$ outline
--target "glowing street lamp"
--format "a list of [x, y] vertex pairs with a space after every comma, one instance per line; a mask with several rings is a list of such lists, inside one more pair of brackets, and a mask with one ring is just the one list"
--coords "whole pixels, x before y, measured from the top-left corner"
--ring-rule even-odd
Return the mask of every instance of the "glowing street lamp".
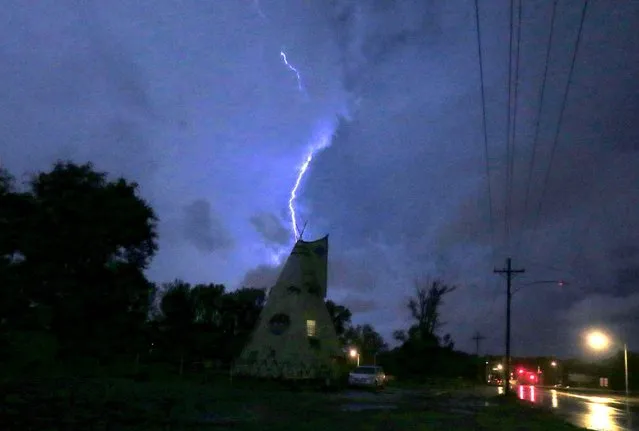
[[593, 349], [598, 351], [606, 349], [610, 343], [609, 337], [605, 334], [599, 331], [592, 331], [587, 336], [587, 342], [589, 346]]
[[555, 361], [551, 361], [550, 365], [552, 366], [550, 367], [557, 367], [557, 362]]
[[358, 351], [354, 348], [351, 348], [349, 353], [351, 358], [355, 359], [356, 357], [357, 364], [358, 368], [360, 364], [360, 355]]
[[[604, 333], [600, 331], [593, 331], [587, 334], [586, 339], [588, 346], [595, 350], [601, 351], [607, 349], [611, 342], [610, 337]], [[625, 387], [626, 399], [629, 397], [628, 370], [627, 343], [623, 343], [624, 359], [625, 383]]]

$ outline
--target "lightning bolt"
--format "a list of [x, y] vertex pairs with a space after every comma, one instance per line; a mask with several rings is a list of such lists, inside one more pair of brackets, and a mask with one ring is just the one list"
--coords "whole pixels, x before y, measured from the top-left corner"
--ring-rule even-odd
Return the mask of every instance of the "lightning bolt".
[[[290, 192], [288, 203], [293, 239], [294, 242], [299, 239], [300, 233], [297, 222], [297, 216], [295, 206], [295, 202], [297, 198], [305, 176], [313, 160], [317, 154], [329, 146], [331, 143], [334, 127], [332, 124], [327, 127], [323, 127], [319, 135], [313, 144], [309, 147], [301, 164], [297, 169], [297, 175], [293, 186]], [[298, 69], [290, 63], [284, 50], [280, 50], [280, 58], [286, 67], [295, 74], [297, 81], [297, 85], [299, 92], [305, 95], [305, 92], [301, 75]]]
[[283, 62], [287, 67], [290, 71], [294, 72], [296, 76], [298, 86], [298, 90], [303, 93], [304, 93], [304, 89], [303, 88], [301, 75], [299, 71], [291, 64], [288, 61], [286, 53], [284, 51], [280, 51], [280, 56]]
[[299, 237], [299, 232], [295, 207], [295, 201], [298, 196], [298, 192], [303, 181], [304, 177], [308, 170], [312, 161], [317, 154], [326, 148], [331, 144], [332, 133], [328, 131], [324, 131], [320, 136], [316, 143], [310, 147], [302, 164], [298, 168], [297, 176], [293, 187], [291, 190], [288, 205], [294, 239], [296, 241]]

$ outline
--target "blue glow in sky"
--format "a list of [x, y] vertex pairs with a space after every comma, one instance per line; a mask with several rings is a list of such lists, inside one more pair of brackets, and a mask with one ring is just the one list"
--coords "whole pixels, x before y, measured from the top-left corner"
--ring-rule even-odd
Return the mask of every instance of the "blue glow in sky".
[[[0, 163], [22, 179], [62, 158], [93, 162], [100, 169], [135, 180], [159, 216], [160, 250], [149, 271], [150, 279], [224, 283], [233, 289], [243, 284], [269, 286], [303, 221], [309, 221], [303, 238], [312, 239], [329, 233], [329, 297], [351, 306], [356, 323], [372, 322], [386, 337], [409, 322], [405, 303], [417, 276], [438, 276], [460, 287], [444, 304], [445, 329], [462, 349], [473, 349], [472, 334], [479, 329], [487, 338], [483, 345], [493, 352], [501, 350], [504, 282], [491, 272], [509, 256], [499, 233], [492, 245], [486, 220], [486, 189], [473, 2], [405, 0], [399, 2], [317, 1], [182, 1], [36, 2], [7, 0], [0, 16], [0, 94]], [[526, 225], [520, 198], [525, 188], [552, 4], [541, 2], [524, 10], [512, 220], [513, 236], [522, 238], [522, 253], [512, 256], [516, 266], [528, 269], [519, 282], [557, 278], [570, 280], [570, 289], [522, 289], [513, 303], [514, 354], [540, 353], [561, 354], [589, 321], [596, 320], [612, 332], [639, 333], [633, 317], [639, 304], [638, 200], [639, 168], [637, 117], [639, 110], [638, 4], [634, 2], [591, 2], [548, 190], [537, 231]], [[503, 208], [506, 104], [508, 1], [481, 2], [491, 177], [495, 208]], [[581, 2], [559, 2], [553, 51], [530, 199], [538, 200], [581, 8]], [[503, 224], [503, 214], [497, 211], [494, 218]]]

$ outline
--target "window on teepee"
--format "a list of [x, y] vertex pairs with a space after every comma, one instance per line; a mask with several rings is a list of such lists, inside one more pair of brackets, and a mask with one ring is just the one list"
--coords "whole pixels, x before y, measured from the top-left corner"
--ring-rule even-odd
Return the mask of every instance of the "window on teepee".
[[316, 321], [314, 320], [307, 320], [306, 322], [307, 336], [310, 337], [315, 337], [317, 334]]

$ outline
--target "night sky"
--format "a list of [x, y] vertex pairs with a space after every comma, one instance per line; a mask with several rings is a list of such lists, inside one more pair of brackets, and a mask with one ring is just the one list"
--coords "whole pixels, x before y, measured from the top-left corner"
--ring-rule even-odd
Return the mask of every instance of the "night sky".
[[[508, 93], [509, 1], [479, 1], [485, 85], [489, 169], [493, 201], [488, 200], [474, 2], [469, 0], [179, 0], [40, 1], [5, 0], [0, 18], [0, 163], [21, 180], [61, 159], [94, 163], [96, 168], [136, 181], [160, 218], [160, 250], [147, 274], [153, 281], [223, 282], [229, 287], [270, 285], [293, 241], [288, 202], [300, 167], [311, 149], [318, 148], [294, 201], [300, 226], [307, 220], [305, 240], [330, 234], [329, 297], [352, 308], [355, 323], [372, 323], [390, 341], [392, 331], [407, 326], [406, 300], [417, 277], [439, 277], [460, 287], [446, 298], [442, 319], [460, 349], [475, 351], [471, 337], [477, 329], [485, 336], [482, 351], [502, 353], [505, 292], [504, 278], [492, 273], [508, 256], [527, 273], [517, 277], [515, 288], [534, 281], [565, 279], [570, 285], [532, 284], [513, 296], [513, 354], [584, 354], [580, 336], [587, 327], [602, 327], [638, 350], [639, 313], [639, 1], [590, 0], [549, 179], [543, 188], [583, 6], [582, 0], [559, 0], [528, 205], [525, 200], [552, 9], [551, 0], [525, 0], [523, 8], [512, 183], [508, 183], [506, 147]], [[512, 199], [506, 212], [508, 190]]]

